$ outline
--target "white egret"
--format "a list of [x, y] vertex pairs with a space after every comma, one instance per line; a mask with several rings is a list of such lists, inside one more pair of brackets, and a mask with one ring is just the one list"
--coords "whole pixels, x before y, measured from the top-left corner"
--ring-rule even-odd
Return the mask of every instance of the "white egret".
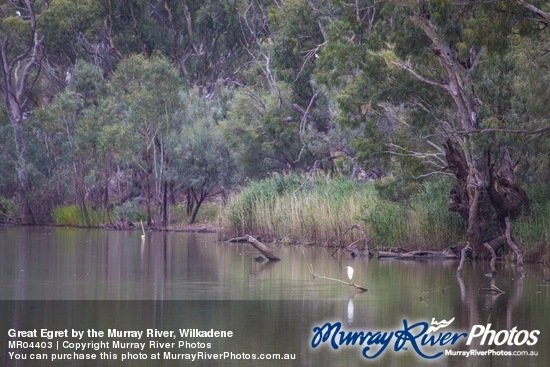
[[140, 218], [140, 221], [142, 229], [142, 233], [141, 238], [144, 239], [145, 239], [146, 235], [145, 236], [144, 226], [142, 221]]
[[354, 270], [351, 266], [347, 266], [346, 268], [347, 270], [347, 274], [350, 281], [352, 280], [354, 272]]

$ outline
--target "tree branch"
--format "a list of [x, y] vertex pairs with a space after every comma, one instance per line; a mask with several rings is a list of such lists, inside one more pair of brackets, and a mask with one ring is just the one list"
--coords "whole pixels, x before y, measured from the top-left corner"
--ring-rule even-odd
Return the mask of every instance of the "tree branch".
[[342, 280], [325, 276], [322, 276], [315, 273], [311, 264], [309, 264], [308, 267], [309, 272], [313, 275], [314, 280], [318, 278], [319, 279], [329, 280], [341, 283], [355, 288], [361, 291], [362, 292], [368, 291], [368, 289], [352, 282], [346, 282]]
[[540, 16], [546, 20], [550, 20], [550, 13], [546, 12], [527, 2], [522, 0], [516, 0], [517, 3], [521, 6], [536, 14]]
[[420, 74], [415, 70], [408, 65], [394, 61], [391, 61], [392, 64], [410, 73], [418, 79], [423, 82], [443, 89], [448, 90], [448, 85], [443, 83], [438, 82], [428, 78]]
[[521, 278], [522, 276], [522, 278], [527, 274], [524, 270], [523, 258], [521, 250], [519, 248], [512, 239], [511, 226], [510, 222], [509, 217], [505, 217], [505, 235], [507, 243], [512, 249], [516, 255], [517, 267], [518, 272]]
[[546, 126], [535, 130], [513, 129], [496, 128], [480, 129], [474, 129], [466, 131], [462, 130], [432, 134], [424, 136], [424, 138], [428, 138], [432, 137], [452, 134], [453, 135], [469, 135], [475, 133], [493, 133], [498, 132], [511, 134], [528, 135], [544, 134], [550, 131], [550, 126]]
[[[425, 153], [413, 151], [397, 145], [393, 143], [391, 143], [387, 146], [401, 150], [403, 152], [393, 151], [386, 151], [386, 153], [402, 156], [409, 156], [419, 158], [428, 159], [433, 158], [437, 160], [442, 164], [443, 164], [442, 168], [447, 165], [447, 162], [441, 157], [446, 155], [444, 152], [436, 153]], [[439, 167], [435, 162], [429, 161], [433, 164]]]

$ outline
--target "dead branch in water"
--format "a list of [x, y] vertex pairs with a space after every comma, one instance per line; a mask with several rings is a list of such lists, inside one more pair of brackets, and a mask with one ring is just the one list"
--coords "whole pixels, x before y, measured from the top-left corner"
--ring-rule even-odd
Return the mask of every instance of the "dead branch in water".
[[[334, 256], [335, 253], [342, 248], [352, 253], [352, 256], [371, 256], [369, 249], [368, 242], [368, 238], [364, 230], [358, 225], [354, 224], [348, 228], [342, 234], [339, 241], [339, 245], [335, 251], [330, 255]], [[354, 229], [360, 232], [362, 236], [362, 239], [359, 239], [343, 247], [342, 245], [342, 241], [344, 237], [347, 233]], [[360, 247], [356, 244], [362, 240], [364, 244]]]
[[459, 265], [457, 269], [457, 274], [461, 274], [460, 273], [464, 265], [466, 258], [466, 254], [468, 251], [472, 251], [472, 248], [469, 243], [461, 250], [461, 256]]
[[479, 292], [490, 293], [495, 293], [499, 295], [502, 294], [506, 293], [500, 289], [496, 286], [495, 285], [491, 285], [491, 287], [483, 287], [479, 288], [478, 293], [479, 294], [481, 293]]
[[379, 251], [376, 258], [385, 258], [408, 259], [430, 258], [451, 259], [456, 259], [457, 255], [450, 249], [434, 251], [435, 250], [420, 250], [405, 252]]
[[512, 239], [511, 226], [509, 219], [509, 217], [505, 217], [505, 223], [506, 227], [505, 234], [506, 240], [508, 244], [512, 249], [515, 252], [517, 260], [517, 268], [519, 275], [523, 278], [526, 274], [525, 270], [524, 272], [523, 257], [521, 251], [519, 248]]
[[368, 289], [362, 286], [356, 284], [352, 282], [348, 282], [338, 279], [319, 275], [314, 272], [313, 267], [310, 263], [308, 267], [309, 272], [311, 273], [314, 279], [320, 279], [329, 280], [337, 282], [344, 284], [348, 286], [351, 286], [361, 291], [362, 292], [368, 291]]
[[496, 257], [497, 257], [494, 249], [488, 243], [484, 243], [484, 247], [489, 251], [491, 255], [490, 264], [491, 273], [492, 275], [496, 275], [496, 266], [495, 268]]
[[445, 287], [434, 290], [423, 291], [419, 298], [420, 298], [421, 301], [423, 301], [430, 297], [433, 293], [444, 293], [445, 290], [449, 288], [451, 288], [454, 286], [448, 286], [446, 287]]

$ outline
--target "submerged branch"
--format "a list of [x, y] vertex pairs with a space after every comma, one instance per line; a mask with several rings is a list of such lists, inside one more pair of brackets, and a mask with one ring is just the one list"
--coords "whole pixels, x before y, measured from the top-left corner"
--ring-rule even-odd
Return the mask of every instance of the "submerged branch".
[[459, 265], [457, 269], [457, 274], [460, 274], [464, 265], [466, 258], [466, 254], [468, 251], [472, 251], [472, 248], [469, 243], [461, 250], [461, 256]]
[[314, 280], [318, 278], [319, 279], [329, 280], [341, 283], [345, 285], [353, 287], [361, 291], [362, 292], [368, 291], [368, 289], [352, 282], [348, 282], [338, 279], [319, 275], [314, 272], [313, 267], [310, 263], [308, 267], [309, 272], [311, 273], [314, 279]]
[[434, 293], [444, 293], [445, 290], [449, 288], [450, 288], [454, 287], [452, 286], [453, 285], [449, 286], [433, 290], [425, 291], [423, 291], [419, 298], [420, 298], [421, 301], [423, 301], [428, 298]]
[[479, 294], [480, 292], [491, 293], [497, 293], [498, 295], [506, 293], [500, 289], [496, 286], [495, 285], [491, 285], [491, 287], [483, 287], [479, 288], [478, 293]]
[[458, 257], [451, 249], [446, 249], [438, 251], [430, 250], [417, 250], [408, 252], [378, 251], [377, 258], [381, 259], [383, 258], [402, 259], [425, 258], [455, 259]]
[[491, 256], [490, 263], [491, 273], [492, 275], [496, 275], [495, 260], [496, 262], [496, 254], [494, 248], [487, 243], [483, 243], [484, 247], [490, 252]]
[[523, 257], [521, 251], [519, 248], [512, 239], [511, 229], [511, 225], [509, 219], [509, 217], [506, 217], [505, 220], [506, 230], [505, 232], [506, 240], [508, 244], [512, 249], [515, 253], [517, 258], [517, 268], [521, 278], [523, 278], [526, 274], [525, 270], [524, 272]]
[[[340, 237], [339, 245], [335, 251], [330, 256], [334, 256], [336, 252], [342, 248], [346, 250], [351, 252], [353, 256], [371, 256], [369, 249], [368, 242], [368, 238], [364, 230], [358, 225], [352, 225], [344, 231]], [[352, 242], [346, 246], [342, 247], [342, 241], [344, 237], [347, 233], [354, 229], [358, 230], [362, 234], [362, 238]], [[355, 244], [362, 240], [363, 242], [362, 250]]]

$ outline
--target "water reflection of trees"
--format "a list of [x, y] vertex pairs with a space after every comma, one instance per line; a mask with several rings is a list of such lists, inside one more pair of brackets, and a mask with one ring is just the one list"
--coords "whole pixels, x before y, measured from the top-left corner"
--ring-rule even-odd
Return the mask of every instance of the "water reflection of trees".
[[[485, 275], [487, 270], [485, 264], [477, 263], [472, 263], [471, 273], [468, 278], [458, 275], [457, 280], [460, 291], [460, 312], [469, 325], [491, 323], [494, 329], [510, 329], [518, 324], [513, 324], [522, 321], [514, 318], [524, 303], [521, 302], [524, 295], [523, 288], [524, 282], [523, 278], [514, 278], [514, 273], [501, 264], [499, 273], [495, 276], [490, 277]], [[502, 293], [493, 291], [491, 289], [499, 289], [503, 291]]]
[[[461, 317], [459, 326], [468, 331], [475, 325], [490, 326], [491, 330], [498, 332], [502, 330], [510, 331], [515, 327], [519, 330], [528, 330], [541, 329], [536, 320], [536, 315], [530, 315], [531, 301], [535, 300], [535, 292], [525, 292], [524, 286], [526, 279], [517, 275], [517, 271], [506, 263], [497, 264], [497, 274], [491, 276], [485, 263], [474, 262], [465, 275], [457, 275], [460, 301], [456, 307], [455, 313]], [[493, 349], [498, 351], [505, 350], [513, 351], [526, 350], [538, 350], [539, 354], [538, 361], [547, 360], [540, 355], [546, 353], [540, 346], [544, 344], [539, 335], [538, 347], [505, 345], [487, 345], [489, 340], [485, 340], [485, 345], [480, 345], [481, 339], [476, 339], [471, 346], [463, 346], [464, 350], [472, 349], [483, 350]], [[524, 365], [534, 361], [532, 357], [497, 356], [499, 357], [478, 357], [474, 360], [482, 361], [484, 365], [512, 366], [520, 364]]]

